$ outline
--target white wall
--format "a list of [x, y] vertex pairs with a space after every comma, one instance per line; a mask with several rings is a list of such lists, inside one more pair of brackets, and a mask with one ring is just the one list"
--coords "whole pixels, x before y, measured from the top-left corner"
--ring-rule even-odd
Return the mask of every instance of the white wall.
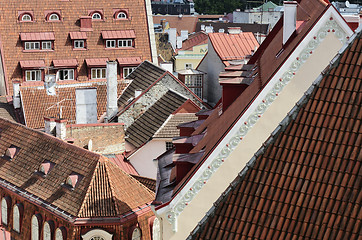
[[166, 151], [166, 139], [159, 140], [155, 140], [153, 139], [147, 143], [136, 152], [132, 155], [129, 158], [129, 159], [131, 163], [139, 174], [142, 176], [148, 177], [149, 178], [156, 179], [157, 175], [157, 166], [154, 162], [153, 159], [157, 158], [159, 156]]

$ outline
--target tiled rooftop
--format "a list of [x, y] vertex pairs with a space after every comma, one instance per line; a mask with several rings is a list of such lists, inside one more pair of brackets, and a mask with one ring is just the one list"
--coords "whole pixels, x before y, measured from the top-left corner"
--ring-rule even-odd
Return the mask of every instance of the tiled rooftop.
[[[86, 88], [93, 87], [97, 88], [97, 111], [98, 119], [106, 110], [106, 87], [106, 81], [104, 80], [97, 81], [77, 82], [78, 81], [57, 82], [56, 91], [56, 96], [48, 95], [42, 83], [38, 86], [28, 86], [23, 84], [20, 89], [23, 107], [23, 111], [26, 124], [29, 127], [37, 129], [44, 127], [44, 116], [49, 117], [57, 117], [61, 107], [62, 111], [62, 118], [68, 119], [68, 123], [75, 123], [75, 92], [76, 88]], [[118, 96], [122, 92], [126, 84], [122, 81], [118, 81]]]
[[180, 130], [176, 127], [183, 123], [194, 121], [198, 119], [195, 115], [195, 113], [178, 113], [176, 114], [170, 115], [170, 116], [162, 127], [157, 131], [153, 137], [154, 138], [172, 138], [180, 135]]
[[6, 97], [4, 96], [0, 96], [0, 118], [3, 118], [12, 121], [16, 121], [15, 118], [15, 114], [13, 106], [11, 106], [8, 102]]
[[276, 133], [260, 155], [237, 178], [214, 205], [202, 222], [201, 226], [195, 229], [190, 239], [361, 239], [362, 223], [361, 212], [362, 200], [361, 181], [362, 177], [361, 140], [361, 127], [362, 117], [361, 113], [362, 85], [361, 77], [362, 41], [360, 32], [353, 43], [349, 46], [323, 78], [314, 88], [310, 96], [296, 110], [296, 117], [288, 122], [284, 128]]
[[177, 34], [179, 35], [181, 34], [181, 30], [188, 30], [188, 33], [192, 33], [195, 32], [196, 23], [198, 22], [198, 17], [194, 15], [184, 15], [181, 17], [173, 15], [155, 15], [154, 14], [153, 19], [154, 24], [158, 24], [160, 23], [162, 19], [164, 19], [169, 23], [169, 27], [172, 28], [176, 28], [177, 30]]
[[208, 42], [208, 36], [206, 33], [202, 32], [197, 32], [197, 33], [190, 35], [188, 39], [184, 41], [183, 41], [181, 49], [177, 49], [177, 51], [188, 50], [192, 50], [193, 47], [196, 46], [209, 43]]
[[[109, 216], [119, 216], [149, 202], [154, 198], [154, 194], [136, 180], [107, 159], [102, 156], [67, 143], [43, 133], [0, 118], [0, 163], [0, 184], [5, 188], [21, 190], [21, 195], [30, 201], [36, 201], [48, 210], [64, 217], [86, 217]], [[51, 162], [55, 165], [45, 177], [41, 177], [36, 173], [44, 160]], [[79, 176], [78, 182], [72, 190], [66, 183], [67, 177], [75, 173]], [[18, 151], [11, 160], [2, 156], [11, 145], [17, 147]]]

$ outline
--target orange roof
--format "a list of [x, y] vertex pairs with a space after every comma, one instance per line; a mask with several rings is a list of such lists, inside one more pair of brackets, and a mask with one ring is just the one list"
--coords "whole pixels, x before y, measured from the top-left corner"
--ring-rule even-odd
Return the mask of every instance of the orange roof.
[[177, 51], [184, 50], [190, 50], [192, 47], [200, 45], [205, 44], [208, 42], [208, 36], [206, 33], [202, 32], [197, 32], [189, 37], [188, 39], [183, 42], [182, 47], [181, 49], [177, 49]]
[[130, 162], [126, 160], [123, 154], [115, 154], [114, 157], [108, 156], [109, 160], [115, 164], [119, 167], [124, 171], [129, 174], [134, 175], [139, 175], [135, 168], [133, 166]]
[[209, 36], [210, 41], [216, 52], [220, 58], [226, 66], [230, 65], [225, 61], [232, 60], [241, 60], [245, 58], [245, 56], [250, 55], [253, 50], [260, 46], [252, 32], [242, 32], [238, 34], [218, 33], [210, 33]]
[[104, 39], [118, 39], [131, 38], [135, 38], [136, 36], [134, 30], [122, 30], [118, 31], [113, 30], [109, 31], [103, 31], [101, 32], [103, 40]]
[[27, 41], [44, 40], [55, 40], [55, 37], [53, 32], [32, 32], [30, 33], [20, 33], [20, 37], [21, 41]]

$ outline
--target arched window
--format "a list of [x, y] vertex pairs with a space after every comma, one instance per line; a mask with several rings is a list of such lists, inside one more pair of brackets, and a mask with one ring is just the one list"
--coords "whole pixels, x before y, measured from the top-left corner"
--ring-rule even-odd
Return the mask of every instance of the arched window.
[[153, 223], [152, 232], [153, 240], [159, 240], [161, 239], [160, 234], [160, 222], [158, 218], [155, 218]]
[[32, 21], [32, 16], [29, 14], [23, 14], [21, 18], [21, 21]]
[[132, 240], [141, 240], [141, 232], [140, 228], [137, 227], [133, 230], [132, 235]]
[[89, 240], [106, 240], [104, 238], [99, 236], [94, 236], [96, 237], [93, 237]]
[[126, 19], [127, 17], [126, 13], [122, 12], [119, 12], [117, 15], [117, 19]]
[[64, 240], [65, 234], [64, 228], [62, 226], [61, 228], [57, 228], [55, 235], [55, 240]]
[[31, 240], [39, 240], [39, 216], [35, 215], [33, 215], [31, 222]]
[[96, 12], [92, 14], [92, 19], [98, 20], [102, 19], [102, 17], [100, 13]]
[[3, 199], [2, 197], [1, 208], [2, 212], [1, 210], [2, 223], [6, 225], [8, 224], [8, 203], [5, 197]]
[[52, 238], [51, 228], [48, 222], [45, 222], [43, 228], [43, 239], [46, 240], [51, 240]]
[[85, 240], [111, 240], [113, 235], [101, 229], [94, 229], [90, 231], [83, 235], [82, 234], [82, 239]]
[[49, 17], [49, 21], [56, 21], [60, 20], [60, 18], [58, 14], [56, 13], [52, 13]]
[[16, 203], [13, 208], [13, 230], [19, 233], [20, 231], [20, 212], [19, 207]]

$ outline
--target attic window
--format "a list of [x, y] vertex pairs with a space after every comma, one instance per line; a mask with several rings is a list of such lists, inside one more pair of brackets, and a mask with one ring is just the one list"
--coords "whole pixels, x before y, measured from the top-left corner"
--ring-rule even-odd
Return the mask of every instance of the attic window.
[[20, 148], [13, 145], [11, 145], [6, 151], [4, 155], [3, 154], [3, 158], [7, 160], [11, 160], [15, 157], [18, 152], [19, 152]]
[[119, 12], [117, 16], [117, 19], [126, 19], [127, 17], [126, 13], [122, 12]]
[[60, 16], [56, 13], [52, 13], [52, 15], [51, 13], [48, 20], [51, 21], [59, 21], [60, 20]]
[[52, 169], [55, 165], [55, 164], [47, 160], [46, 160], [44, 161], [43, 161], [39, 167], [38, 172], [44, 175], [44, 176], [48, 174]]
[[82, 176], [80, 174], [73, 172], [67, 177], [65, 184], [63, 185], [72, 189], [72, 190], [78, 185], [82, 178]]
[[95, 11], [90, 14], [92, 18], [92, 20], [102, 20], [103, 18], [103, 16], [101, 12]]
[[23, 21], [32, 21], [32, 18], [30, 14], [24, 14], [21, 19]]

